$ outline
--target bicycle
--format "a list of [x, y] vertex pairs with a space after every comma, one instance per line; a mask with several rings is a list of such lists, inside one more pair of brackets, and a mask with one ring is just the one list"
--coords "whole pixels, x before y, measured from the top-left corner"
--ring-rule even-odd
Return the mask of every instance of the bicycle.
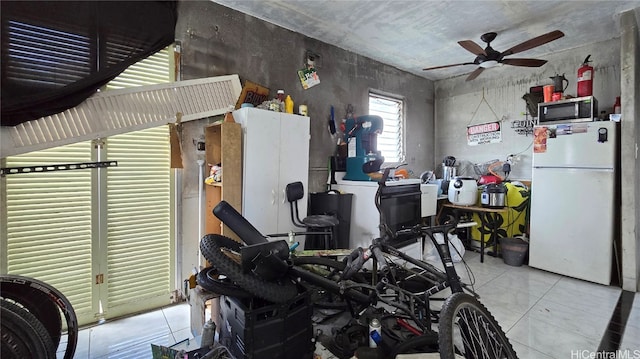
[[[391, 169], [386, 169], [379, 183], [376, 205], [381, 215], [381, 237], [373, 240], [369, 248], [355, 250], [341, 261], [324, 258], [306, 259], [290, 255], [286, 241], [267, 242], [266, 238], [229, 205], [223, 202], [214, 208], [214, 214], [232, 229], [248, 245], [244, 246], [228, 238], [217, 235], [206, 235], [201, 242], [202, 253], [223, 273], [227, 275], [241, 288], [259, 297], [275, 302], [284, 302], [297, 294], [296, 285], [310, 283], [344, 299], [353, 317], [363, 328], [371, 317], [390, 318], [400, 327], [414, 336], [398, 338], [403, 342], [395, 348], [387, 344], [387, 354], [392, 355], [413, 349], [433, 349], [434, 341], [443, 357], [452, 357], [458, 352], [470, 358], [482, 357], [495, 358], [516, 358], [515, 353], [499, 325], [474, 294], [464, 293], [466, 286], [459, 280], [451, 258], [446, 234], [457, 226], [457, 221], [434, 227], [425, 227], [418, 225], [403, 232], [429, 237], [437, 248], [445, 271], [441, 271], [427, 263], [408, 256], [389, 244], [398, 233], [392, 233], [386, 228], [384, 218], [379, 207], [379, 193]], [[445, 300], [439, 317], [429, 307], [430, 296], [449, 287], [453, 294]], [[387, 258], [398, 258], [411, 264], [419, 269], [405, 270]], [[323, 274], [316, 273], [304, 267], [309, 264], [326, 266], [329, 270]], [[370, 258], [374, 258], [372, 272], [363, 271], [363, 266]], [[444, 233], [444, 244], [437, 244], [434, 233]], [[474, 326], [466, 319], [472, 315], [482, 326]], [[434, 320], [438, 322], [438, 335], [431, 327]], [[393, 308], [393, 313], [382, 307]], [[385, 330], [388, 335], [394, 332]]]

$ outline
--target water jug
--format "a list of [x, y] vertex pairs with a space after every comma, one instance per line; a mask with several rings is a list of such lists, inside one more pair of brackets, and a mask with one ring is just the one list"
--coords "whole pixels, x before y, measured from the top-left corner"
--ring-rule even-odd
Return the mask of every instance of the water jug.
[[[567, 79], [566, 79], [564, 75], [565, 74], [561, 75], [556, 74], [555, 76], [549, 78], [553, 80], [554, 86], [554, 92], [559, 92], [563, 93], [566, 88], [567, 88], [569, 83]], [[566, 85], [564, 84], [566, 81]]]

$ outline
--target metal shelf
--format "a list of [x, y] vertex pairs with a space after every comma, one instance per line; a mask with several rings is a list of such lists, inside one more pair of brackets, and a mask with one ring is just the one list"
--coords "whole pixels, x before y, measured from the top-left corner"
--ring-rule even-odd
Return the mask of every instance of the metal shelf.
[[55, 171], [66, 170], [72, 170], [96, 168], [114, 167], [117, 166], [117, 161], [100, 161], [96, 162], [77, 163], [65, 164], [44, 165], [38, 166], [15, 167], [7, 168], [0, 168], [0, 175], [3, 176], [11, 174], [28, 173], [35, 173]]

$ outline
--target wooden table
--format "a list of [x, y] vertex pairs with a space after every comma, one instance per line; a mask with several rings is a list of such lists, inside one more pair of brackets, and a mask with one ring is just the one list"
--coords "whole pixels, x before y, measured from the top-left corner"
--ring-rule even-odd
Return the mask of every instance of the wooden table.
[[[507, 207], [501, 208], [492, 208], [477, 206], [462, 206], [449, 203], [445, 203], [442, 207], [451, 209], [455, 212], [464, 212], [477, 213], [481, 222], [481, 226], [489, 229], [490, 235], [487, 243], [487, 247], [491, 246], [494, 250], [495, 256], [498, 256], [498, 243], [497, 230], [500, 228], [495, 226], [500, 222], [496, 220], [498, 216], [506, 213], [508, 209]], [[480, 253], [481, 251], [480, 262], [484, 261], [485, 240], [485, 235], [483, 231], [480, 231], [481, 235], [480, 242], [481, 242]], [[456, 218], [460, 218], [457, 214]]]

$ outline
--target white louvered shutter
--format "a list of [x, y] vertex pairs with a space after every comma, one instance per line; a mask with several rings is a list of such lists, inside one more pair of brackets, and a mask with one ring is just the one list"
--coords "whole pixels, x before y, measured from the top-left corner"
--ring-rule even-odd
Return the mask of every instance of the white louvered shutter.
[[108, 298], [106, 312], [106, 317], [117, 316], [136, 308], [141, 310], [169, 304], [173, 280], [173, 245], [171, 225], [171, 197], [170, 154], [168, 126], [160, 127], [114, 136], [107, 140], [107, 158], [111, 161], [117, 161], [119, 166], [109, 168], [107, 172], [107, 233], [107, 269]]
[[132, 65], [107, 84], [107, 90], [130, 88], [139, 86], [173, 82], [171, 71], [168, 71], [168, 66], [172, 63], [171, 59], [173, 52], [166, 48], [159, 51], [145, 59], [137, 63]]
[[398, 164], [404, 161], [405, 154], [404, 150], [403, 117], [403, 101], [401, 100], [372, 93], [369, 93], [369, 114], [381, 116], [383, 120], [383, 132], [377, 136], [377, 148], [385, 158], [385, 163], [390, 164]]
[[[6, 196], [6, 264], [8, 273], [36, 278], [52, 285], [63, 293], [70, 301], [78, 317], [80, 323], [94, 322], [94, 312], [92, 308], [92, 216], [92, 169], [35, 173], [13, 174], [6, 176], [7, 191]], [[82, 142], [60, 147], [7, 158], [6, 167], [20, 167], [39, 166], [45, 164], [57, 164], [91, 162], [91, 142]]]
[[[169, 164], [168, 125], [157, 128], [115, 136], [105, 139], [108, 144], [107, 153], [100, 153], [106, 161], [119, 161], [118, 166], [100, 170], [90, 169], [24, 174], [12, 174], [3, 179], [6, 211], [1, 214], [7, 225], [0, 229], [1, 236], [0, 272], [25, 275], [45, 281], [62, 291], [70, 300], [77, 314], [80, 325], [92, 323], [104, 312], [105, 317], [110, 318], [170, 304], [174, 288], [175, 249], [172, 234], [172, 179]], [[96, 161], [97, 153], [90, 141], [8, 157], [5, 167], [20, 167]], [[152, 83], [172, 82], [172, 52], [165, 49], [134, 65], [120, 75], [108, 88], [121, 88]]]

